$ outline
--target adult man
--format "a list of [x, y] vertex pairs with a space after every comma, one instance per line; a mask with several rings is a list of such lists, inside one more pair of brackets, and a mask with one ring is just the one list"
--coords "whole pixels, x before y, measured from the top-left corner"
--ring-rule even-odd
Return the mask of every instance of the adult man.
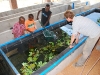
[[12, 32], [14, 36], [14, 38], [20, 37], [20, 36], [24, 35], [25, 27], [24, 22], [25, 24], [25, 19], [22, 15], [20, 18], [19, 16], [19, 22], [18, 22], [14, 24]]
[[41, 12], [42, 12], [41, 19], [41, 23], [42, 21], [43, 26], [48, 26], [50, 23], [49, 22], [52, 12], [50, 10], [50, 5], [48, 4], [46, 4], [45, 8], [41, 8], [43, 9], [39, 11], [37, 15], [37, 21], [39, 18], [38, 17], [40, 13]]
[[73, 12], [72, 12], [68, 10], [68, 11], [65, 12], [64, 15], [67, 21], [71, 21], [74, 23], [72, 25], [73, 29], [73, 33], [71, 37], [70, 48], [74, 47], [72, 45], [74, 40], [76, 39], [76, 43], [78, 43], [78, 38], [79, 34], [84, 34], [82, 35], [88, 36], [88, 38], [85, 43], [85, 45], [83, 49], [83, 54], [76, 64], [74, 65], [77, 66], [82, 66], [90, 55], [93, 48], [97, 41], [100, 36], [100, 27], [94, 22], [90, 19], [85, 17], [81, 16], [74, 17], [74, 16]]
[[28, 20], [25, 21], [25, 25], [26, 31], [27, 33], [34, 32], [37, 28], [36, 27], [36, 23], [35, 23], [33, 14], [29, 14], [28, 16]]

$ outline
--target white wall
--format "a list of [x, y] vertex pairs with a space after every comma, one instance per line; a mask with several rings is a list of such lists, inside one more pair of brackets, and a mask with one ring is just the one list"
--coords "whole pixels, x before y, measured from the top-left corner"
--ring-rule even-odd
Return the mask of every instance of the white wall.
[[94, 4], [100, 2], [100, 0], [79, 0], [83, 2], [85, 1], [89, 1], [91, 3], [89, 4]]
[[9, 1], [7, 0], [0, 0], [0, 12], [2, 12], [6, 11], [11, 10], [9, 3]]

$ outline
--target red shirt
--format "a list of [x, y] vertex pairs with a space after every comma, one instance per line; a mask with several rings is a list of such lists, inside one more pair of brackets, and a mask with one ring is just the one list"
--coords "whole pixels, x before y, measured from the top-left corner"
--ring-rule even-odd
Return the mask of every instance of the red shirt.
[[24, 24], [19, 24], [19, 22], [17, 22], [16, 24], [15, 22], [12, 32], [14, 34], [14, 38], [16, 38], [22, 36], [24, 34], [25, 26]]

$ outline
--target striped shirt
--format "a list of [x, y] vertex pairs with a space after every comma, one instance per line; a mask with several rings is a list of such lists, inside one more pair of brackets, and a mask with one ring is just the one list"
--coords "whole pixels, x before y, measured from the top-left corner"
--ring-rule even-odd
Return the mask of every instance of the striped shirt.
[[90, 38], [94, 38], [100, 34], [100, 26], [95, 23], [95, 22], [88, 18], [81, 16], [76, 16], [78, 17], [74, 17], [73, 20], [73, 25], [72, 23], [73, 30], [73, 34], [77, 35], [75, 34], [80, 33], [84, 35], [85, 36], [89, 36]]

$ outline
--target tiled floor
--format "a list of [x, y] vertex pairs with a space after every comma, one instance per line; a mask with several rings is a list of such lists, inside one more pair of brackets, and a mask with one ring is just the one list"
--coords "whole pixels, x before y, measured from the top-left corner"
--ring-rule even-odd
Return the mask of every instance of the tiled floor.
[[[96, 50], [96, 47], [95, 47], [90, 57], [85, 64], [86, 64], [85, 67], [84, 66], [82, 67], [74, 67], [74, 64], [78, 59], [81, 55], [80, 55], [71, 63], [70, 64], [70, 65], [66, 67], [63, 71], [60, 72], [56, 75], [100, 75], [100, 59], [93, 68], [89, 73], [90, 74], [87, 74], [88, 72], [96, 61], [97, 61], [100, 56], [100, 50]], [[100, 45], [100, 41], [99, 41], [97, 45]], [[83, 73], [81, 73], [82, 71], [83, 70]], [[82, 69], [84, 68], [84, 70]]]

